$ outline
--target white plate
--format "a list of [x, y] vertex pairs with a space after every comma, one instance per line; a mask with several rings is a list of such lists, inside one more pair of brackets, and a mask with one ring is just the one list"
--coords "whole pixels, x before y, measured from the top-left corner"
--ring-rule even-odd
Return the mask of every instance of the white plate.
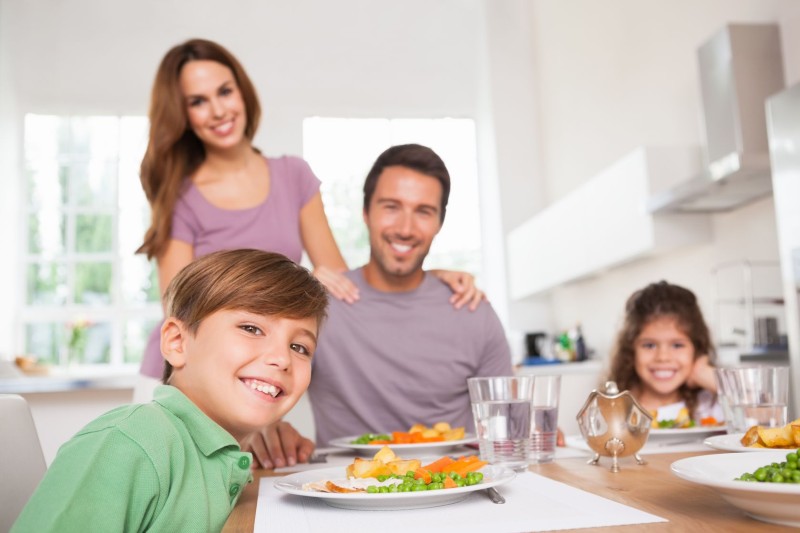
[[669, 428], [661, 429], [651, 428], [648, 437], [648, 442], [661, 445], [670, 444], [687, 443], [695, 441], [700, 442], [704, 438], [715, 434], [724, 433], [726, 430], [725, 426], [697, 426], [699, 427], [681, 428]]
[[741, 439], [745, 433], [735, 433], [731, 434], [719, 435], [710, 437], [704, 440], [704, 444], [713, 448], [724, 451], [737, 452], [753, 452], [776, 451], [783, 451], [787, 453], [792, 451], [796, 451], [797, 447], [785, 449], [774, 449], [747, 447], [741, 444]]
[[[477, 441], [476, 437], [468, 432], [463, 439], [448, 441], [426, 443], [406, 444], [390, 444], [389, 447], [399, 455], [406, 456], [410, 453], [416, 457], [428, 455], [441, 455], [453, 449]], [[368, 444], [353, 444], [352, 442], [361, 436], [356, 434], [355, 436], [343, 437], [330, 441], [330, 446], [354, 450], [362, 454], [372, 455], [376, 453], [381, 449], [382, 445]]]
[[387, 493], [372, 494], [362, 493], [329, 493], [303, 490], [303, 484], [311, 482], [339, 479], [343, 478], [344, 468], [340, 467], [301, 472], [278, 479], [274, 483], [275, 488], [292, 495], [321, 499], [330, 506], [347, 509], [366, 510], [392, 510], [415, 509], [440, 506], [458, 502], [468, 497], [473, 492], [504, 484], [512, 480], [516, 475], [513, 470], [497, 466], [488, 465], [479, 470], [485, 475], [481, 484], [450, 489], [419, 492]]
[[677, 435], [688, 436], [698, 436], [707, 435], [724, 432], [726, 431], [726, 426], [698, 426], [686, 428], [666, 428], [662, 429], [658, 428], [651, 428], [649, 433], [650, 437], [657, 438], [661, 438], [672, 437]]
[[800, 523], [800, 485], [735, 481], [733, 480], [746, 472], [752, 473], [758, 468], [772, 463], [785, 461], [786, 454], [792, 450], [781, 450], [747, 454], [736, 453], [707, 455], [687, 458], [672, 463], [671, 468], [675, 475], [689, 481], [714, 488], [724, 499], [754, 518], [768, 522], [799, 527]]

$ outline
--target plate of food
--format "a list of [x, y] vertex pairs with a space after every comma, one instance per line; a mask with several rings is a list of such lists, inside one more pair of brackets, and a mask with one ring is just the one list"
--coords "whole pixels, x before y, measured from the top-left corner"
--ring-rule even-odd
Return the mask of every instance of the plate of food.
[[339, 467], [299, 472], [274, 481], [275, 488], [288, 494], [303, 497], [316, 498], [333, 507], [361, 510], [394, 510], [426, 508], [451, 504], [464, 500], [474, 492], [498, 486], [511, 481], [516, 475], [514, 471], [503, 467], [488, 465], [474, 456], [465, 456], [455, 459], [445, 456], [424, 466], [419, 459], [401, 459], [387, 445], [370, 460], [358, 458], [346, 468]]
[[[725, 432], [726, 426], [711, 416], [700, 420], [692, 420], [687, 409], [683, 407], [675, 413], [660, 413], [652, 410], [653, 422], [649, 434], [648, 441], [667, 442], [686, 442], [692, 440], [700, 440], [704, 437]], [[659, 418], [659, 414], [664, 415]]]
[[[690, 457], [674, 462], [671, 466], [672, 472], [679, 477], [688, 481], [711, 487], [727, 501], [754, 518], [768, 522], [796, 527], [800, 526], [800, 507], [797, 503], [800, 499], [800, 473], [797, 469], [797, 453], [784, 450], [770, 450], [755, 454], [727, 453]], [[785, 477], [791, 477], [798, 480], [791, 483], [785, 483]], [[793, 455], [795, 462], [787, 461], [787, 455]], [[785, 464], [787, 466], [771, 467], [772, 463]], [[747, 481], [740, 478], [752, 476], [753, 480]], [[777, 474], [781, 478], [773, 478]]]
[[732, 452], [759, 452], [764, 451], [764, 448], [747, 447], [742, 444], [741, 440], [745, 433], [733, 433], [731, 434], [716, 435], [707, 438], [703, 441], [705, 445], [718, 450]]
[[431, 427], [427, 427], [421, 424], [416, 424], [407, 431], [380, 432], [349, 436], [336, 439], [329, 441], [330, 446], [353, 450], [361, 454], [371, 455], [382, 446], [388, 445], [399, 452], [406, 453], [412, 453], [416, 456], [435, 455], [441, 455], [461, 446], [476, 442], [476, 438], [473, 434], [465, 433], [464, 427], [451, 428], [448, 423], [440, 422]]
[[741, 452], [751, 452], [769, 450], [795, 450], [800, 447], [800, 419], [796, 419], [783, 426], [772, 428], [761, 426], [752, 426], [744, 433], [736, 433], [711, 437], [707, 438], [704, 442], [707, 446], [724, 451]]

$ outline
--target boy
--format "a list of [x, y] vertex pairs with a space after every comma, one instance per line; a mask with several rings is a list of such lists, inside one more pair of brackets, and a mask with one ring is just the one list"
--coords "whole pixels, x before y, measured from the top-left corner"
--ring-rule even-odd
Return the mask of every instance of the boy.
[[246, 482], [251, 481], [252, 454], [242, 452], [237, 441], [285, 415], [308, 387], [318, 331], [326, 312], [327, 298], [324, 287], [306, 270], [281, 255], [254, 250], [237, 250], [212, 253], [186, 266], [170, 284], [165, 295], [167, 317], [161, 331], [161, 351], [167, 361], [164, 379], [152, 403], [120, 407], [96, 419], [64, 445], [14, 526], [12, 532], [45, 531], [220, 531]]

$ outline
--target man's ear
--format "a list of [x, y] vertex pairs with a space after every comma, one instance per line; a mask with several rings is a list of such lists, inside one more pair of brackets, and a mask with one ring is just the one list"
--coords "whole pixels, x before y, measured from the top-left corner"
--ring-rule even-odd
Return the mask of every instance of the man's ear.
[[183, 322], [174, 317], [169, 317], [164, 322], [161, 329], [161, 337], [160, 346], [162, 354], [167, 361], [171, 364], [174, 369], [182, 368], [186, 363], [186, 343], [190, 334]]

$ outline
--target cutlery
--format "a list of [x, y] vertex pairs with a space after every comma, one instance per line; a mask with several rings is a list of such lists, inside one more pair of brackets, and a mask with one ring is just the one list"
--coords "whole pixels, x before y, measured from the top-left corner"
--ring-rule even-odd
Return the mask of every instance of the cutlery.
[[493, 503], [498, 504], [502, 504], [506, 503], [505, 498], [494, 488], [492, 487], [485, 490], [486, 493]]
[[308, 461], [308, 463], [312, 464], [327, 463], [327, 457], [328, 453], [321, 453], [313, 452]]

